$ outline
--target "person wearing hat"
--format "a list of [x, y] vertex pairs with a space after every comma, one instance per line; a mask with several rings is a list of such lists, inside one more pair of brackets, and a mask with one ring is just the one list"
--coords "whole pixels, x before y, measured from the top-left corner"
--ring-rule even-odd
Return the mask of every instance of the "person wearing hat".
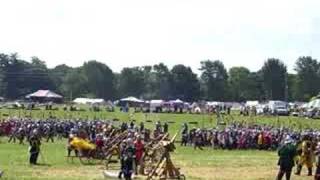
[[294, 165], [294, 158], [296, 155], [296, 148], [293, 144], [293, 141], [290, 136], [287, 136], [284, 142], [284, 145], [279, 148], [278, 153], [279, 158], [278, 162], [278, 166], [280, 167], [277, 177], [277, 180], [281, 180], [285, 174], [286, 180], [290, 180], [292, 169]]
[[29, 140], [29, 145], [30, 143], [29, 150], [30, 155], [29, 162], [31, 165], [35, 165], [37, 164], [37, 160], [40, 152], [40, 146], [41, 144], [40, 139], [39, 139], [37, 130], [33, 130], [32, 134]]

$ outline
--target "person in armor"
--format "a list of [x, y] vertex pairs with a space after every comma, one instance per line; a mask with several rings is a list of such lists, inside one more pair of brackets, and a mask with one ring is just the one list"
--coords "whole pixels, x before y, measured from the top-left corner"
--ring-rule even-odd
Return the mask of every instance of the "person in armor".
[[310, 136], [306, 135], [305, 135], [302, 140], [301, 149], [301, 154], [298, 161], [297, 170], [295, 174], [300, 176], [302, 168], [305, 165], [307, 167], [308, 171], [308, 176], [312, 176], [313, 157], [313, 147], [312, 142]]
[[166, 133], [168, 132], [168, 127], [169, 129], [168, 124], [166, 121], [163, 126], [163, 132]]
[[135, 124], [134, 123], [132, 120], [130, 123], [130, 129], [134, 129]]
[[47, 125], [46, 127], [46, 131], [45, 129], [47, 135], [47, 139], [46, 142], [49, 142], [50, 139], [53, 144], [54, 142], [54, 138], [55, 134], [54, 129], [51, 125]]
[[40, 146], [41, 144], [39, 136], [38, 138], [38, 134], [37, 130], [33, 130], [32, 135], [30, 137], [29, 142], [30, 146], [29, 147], [29, 151], [30, 155], [29, 162], [31, 165], [35, 165], [37, 164], [37, 160], [40, 152]]
[[144, 131], [144, 123], [142, 121], [140, 124], [140, 132]]
[[123, 122], [121, 126], [121, 132], [123, 132], [127, 130], [128, 128], [128, 126], [126, 122]]
[[77, 149], [72, 146], [71, 143], [74, 138], [76, 135], [71, 133], [70, 134], [68, 138], [67, 149], [67, 156], [70, 157], [73, 150], [75, 154], [75, 156], [79, 156], [77, 155], [79, 154]]
[[181, 136], [182, 138], [181, 142], [181, 146], [187, 146], [188, 140], [188, 127], [187, 123], [184, 123], [182, 127], [182, 132]]
[[203, 145], [202, 142], [202, 133], [200, 129], [197, 129], [195, 133], [194, 148], [195, 149], [200, 148], [198, 149], [203, 150], [202, 145]]
[[293, 144], [293, 141], [288, 135], [285, 140], [284, 145], [279, 148], [278, 153], [279, 158], [278, 163], [278, 164], [280, 167], [277, 177], [277, 180], [281, 180], [285, 174], [286, 180], [290, 180], [292, 169], [294, 165], [294, 158], [296, 155], [296, 148]]
[[129, 137], [126, 142], [121, 148], [121, 170], [118, 177], [121, 179], [123, 173], [125, 180], [131, 180], [132, 178], [133, 169], [133, 165], [135, 157], [135, 150], [134, 145], [131, 139]]
[[156, 128], [155, 128], [158, 133], [161, 133], [162, 131], [162, 126], [160, 121], [157, 121], [156, 126]]
[[17, 127], [13, 127], [15, 128], [12, 128], [10, 134], [11, 132], [10, 137], [8, 141], [10, 143], [12, 140], [14, 144], [16, 141], [16, 136], [18, 132], [18, 128]]
[[122, 179], [122, 175], [124, 174], [124, 159], [127, 146], [127, 142], [125, 139], [120, 145], [120, 169], [118, 177], [120, 179]]
[[23, 128], [21, 126], [18, 130], [17, 134], [16, 135], [17, 139], [19, 140], [19, 144], [24, 144], [24, 142], [25, 134], [26, 134]]
[[318, 142], [315, 153], [316, 157], [316, 169], [314, 179], [316, 180], [320, 180], [320, 142]]

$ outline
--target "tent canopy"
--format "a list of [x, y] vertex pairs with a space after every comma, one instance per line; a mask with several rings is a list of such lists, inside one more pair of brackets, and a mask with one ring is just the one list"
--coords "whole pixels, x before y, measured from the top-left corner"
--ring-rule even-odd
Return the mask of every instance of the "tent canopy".
[[73, 100], [74, 103], [81, 104], [102, 104], [106, 103], [104, 99], [99, 99], [83, 98], [77, 98]]
[[48, 98], [57, 99], [61, 99], [64, 97], [60, 95], [53, 92], [54, 91], [46, 90], [39, 90], [26, 96], [26, 98]]
[[132, 96], [129, 97], [120, 99], [120, 101], [125, 102], [141, 103], [144, 103], [144, 101]]
[[209, 106], [218, 106], [224, 104], [221, 102], [212, 101], [210, 102], [205, 103]]
[[317, 99], [310, 101], [307, 106], [309, 108], [313, 107], [314, 108], [320, 108], [320, 99]]
[[150, 100], [150, 107], [159, 107], [163, 105], [164, 103], [164, 101], [162, 100]]
[[246, 102], [246, 106], [253, 107], [254, 106], [258, 106], [259, 105], [259, 101], [255, 100], [256, 101], [248, 101]]
[[170, 103], [175, 104], [183, 104], [184, 102], [182, 100], [178, 99], [174, 100], [171, 100]]

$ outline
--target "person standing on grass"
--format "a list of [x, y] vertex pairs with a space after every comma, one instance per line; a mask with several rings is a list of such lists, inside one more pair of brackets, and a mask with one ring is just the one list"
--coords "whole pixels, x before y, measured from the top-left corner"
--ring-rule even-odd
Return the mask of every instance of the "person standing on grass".
[[33, 130], [32, 134], [29, 140], [30, 147], [29, 148], [30, 157], [29, 160], [30, 165], [35, 165], [37, 164], [37, 160], [40, 152], [40, 147], [41, 143], [39, 138], [38, 135], [37, 130]]
[[301, 173], [302, 167], [305, 165], [307, 167], [308, 171], [308, 176], [312, 176], [313, 159], [314, 155], [313, 152], [314, 148], [312, 140], [312, 137], [308, 135], [304, 135], [303, 138], [303, 140], [301, 146], [301, 155], [300, 155], [297, 167], [296, 175], [300, 175]]
[[316, 172], [315, 170], [314, 180], [320, 180], [320, 142], [318, 142], [315, 152], [316, 158]]
[[194, 149], [196, 150], [198, 148], [201, 150], [203, 150], [202, 146], [203, 144], [202, 137], [202, 133], [200, 129], [198, 128], [196, 131], [195, 136]]
[[290, 136], [287, 136], [284, 142], [284, 145], [279, 148], [278, 153], [279, 158], [278, 163], [278, 164], [280, 167], [277, 177], [277, 180], [281, 180], [285, 174], [286, 180], [290, 180], [292, 169], [294, 166], [294, 158], [296, 155], [296, 148], [294, 144], [293, 146], [293, 141]]
[[144, 144], [143, 144], [141, 136], [137, 136], [137, 139], [134, 144], [135, 150], [135, 173], [137, 176], [138, 172], [138, 167], [140, 166], [142, 157], [144, 152]]

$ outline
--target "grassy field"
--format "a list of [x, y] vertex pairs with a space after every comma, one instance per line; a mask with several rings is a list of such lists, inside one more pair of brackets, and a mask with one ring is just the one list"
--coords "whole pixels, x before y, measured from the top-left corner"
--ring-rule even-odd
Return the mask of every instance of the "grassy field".
[[[275, 179], [277, 172], [277, 153], [272, 151], [238, 150], [215, 150], [208, 148], [202, 151], [194, 149], [190, 147], [180, 147], [177, 143], [177, 149], [172, 156], [176, 165], [181, 168], [182, 172], [187, 176], [187, 179], [219, 179], [238, 180]], [[42, 150], [42, 156], [39, 157], [39, 162], [45, 164], [41, 166], [28, 166], [28, 145], [8, 144], [6, 137], [1, 137], [0, 141], [0, 169], [4, 170], [6, 175], [1, 179], [38, 179], [61, 180], [76, 180], [80, 179], [87, 180], [97, 180], [104, 179], [102, 174], [103, 166], [82, 166], [77, 158], [72, 163], [65, 158], [66, 152], [66, 140], [60, 141], [54, 143], [43, 143]], [[215, 116], [203, 115], [177, 114], [151, 114], [135, 113], [130, 116], [128, 113], [114, 112], [102, 112], [98, 113], [88, 112], [80, 112], [66, 113], [62, 111], [51, 112], [51, 114], [61, 118], [86, 118], [90, 119], [94, 118], [109, 119], [116, 118], [127, 121], [131, 118], [138, 122], [147, 120], [151, 120], [154, 122], [145, 122], [146, 126], [153, 128], [156, 121], [169, 122], [169, 127], [171, 135], [179, 130], [183, 122], [198, 122], [198, 124], [190, 124], [189, 127], [212, 127], [216, 125], [216, 120]], [[293, 117], [243, 117], [233, 114], [233, 117], [225, 117], [226, 122], [236, 121], [249, 123], [268, 124], [276, 126], [284, 126], [299, 129], [320, 127], [320, 121]], [[1, 110], [1, 115], [6, 114], [13, 116], [19, 116], [30, 115], [30, 112], [12, 110]], [[31, 112], [34, 118], [49, 117], [49, 112], [38, 110]], [[313, 179], [310, 177], [305, 176], [306, 172], [300, 177], [293, 176], [293, 179]]]

